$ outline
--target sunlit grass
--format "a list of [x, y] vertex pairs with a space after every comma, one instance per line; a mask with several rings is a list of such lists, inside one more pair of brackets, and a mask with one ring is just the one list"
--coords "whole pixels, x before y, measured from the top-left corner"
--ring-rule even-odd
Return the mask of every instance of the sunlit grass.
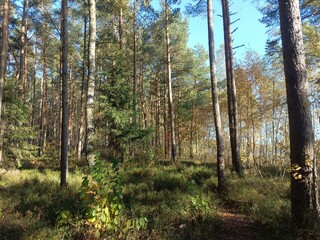
[[[134, 239], [219, 239], [223, 230], [217, 211], [230, 208], [237, 212], [246, 214], [253, 220], [263, 225], [268, 233], [263, 239], [285, 239], [292, 238], [293, 232], [290, 217], [290, 182], [288, 177], [265, 172], [263, 179], [260, 174], [246, 174], [243, 178], [239, 178], [234, 174], [227, 171], [227, 192], [220, 195], [217, 191], [217, 179], [213, 165], [206, 165], [183, 163], [175, 165], [149, 164], [143, 165], [131, 163], [123, 166], [121, 172], [123, 179], [125, 214], [127, 218], [147, 217], [148, 221], [147, 229], [134, 232], [126, 238]], [[65, 209], [72, 209], [75, 217], [79, 209], [79, 195], [78, 191], [81, 185], [83, 173], [79, 171], [70, 174], [68, 187], [62, 189], [59, 185], [60, 175], [58, 171], [46, 170], [41, 171], [35, 170], [16, 170], [0, 173], [0, 239], [78, 239], [82, 230], [76, 218], [71, 226], [57, 226], [56, 221], [58, 212]], [[311, 236], [316, 236], [310, 229]]]

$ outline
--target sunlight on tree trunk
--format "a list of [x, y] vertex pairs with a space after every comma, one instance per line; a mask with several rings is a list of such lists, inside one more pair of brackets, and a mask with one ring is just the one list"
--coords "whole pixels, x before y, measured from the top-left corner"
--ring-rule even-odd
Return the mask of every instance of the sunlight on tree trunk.
[[232, 40], [230, 26], [230, 18], [229, 5], [228, 0], [222, 0], [223, 19], [224, 33], [225, 53], [226, 71], [227, 81], [228, 103], [229, 124], [230, 138], [232, 158], [232, 162], [234, 170], [236, 171], [238, 175], [241, 175], [242, 173], [239, 149], [238, 130], [238, 119], [237, 106], [236, 91], [234, 69], [234, 64], [232, 46]]
[[172, 89], [171, 68], [171, 49], [170, 45], [169, 26], [169, 5], [167, 1], [166, 1], [165, 5], [166, 17], [166, 37], [167, 57], [167, 73], [168, 94], [168, 106], [170, 122], [170, 128], [171, 132], [170, 137], [171, 135], [171, 159], [174, 163], [176, 160], [176, 150], [175, 133], [174, 116], [174, 112], [172, 98]]
[[210, 68], [211, 86], [212, 99], [214, 118], [216, 135], [217, 155], [217, 166], [218, 184], [218, 188], [221, 192], [225, 187], [225, 172], [224, 151], [224, 147], [222, 131], [222, 127], [220, 111], [219, 100], [218, 95], [219, 93], [217, 84], [217, 80], [215, 60], [214, 38], [212, 8], [212, 0], [207, 0], [208, 25], [209, 51]]
[[279, 0], [280, 24], [283, 50], [284, 68], [286, 83], [288, 112], [289, 116], [290, 142], [290, 155], [292, 167], [296, 164], [302, 169], [296, 173], [302, 178], [301, 181], [296, 177], [291, 177], [291, 195], [292, 211], [293, 217], [297, 224], [302, 227], [306, 227], [308, 223], [308, 218], [312, 215], [318, 216], [319, 212], [317, 180], [317, 160], [314, 151], [314, 134], [311, 115], [310, 104], [308, 97], [309, 95], [307, 73], [301, 25], [301, 20], [298, 0]]
[[95, 132], [94, 119], [94, 105], [95, 85], [96, 63], [96, 58], [95, 54], [96, 48], [96, 4], [95, 0], [90, 0], [89, 12], [90, 12], [89, 36], [89, 69], [88, 84], [87, 107], [87, 150], [86, 155], [87, 153], [87, 160], [90, 167], [94, 164], [95, 157], [94, 148], [93, 143], [94, 145], [94, 136]]

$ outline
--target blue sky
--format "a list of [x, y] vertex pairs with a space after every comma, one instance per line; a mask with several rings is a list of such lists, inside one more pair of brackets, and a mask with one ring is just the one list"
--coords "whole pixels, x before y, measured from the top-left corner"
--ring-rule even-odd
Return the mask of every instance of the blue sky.
[[[236, 15], [231, 16], [231, 22], [239, 18], [241, 19], [239, 21], [232, 25], [232, 30], [238, 27], [237, 31], [233, 33], [234, 42], [233, 43], [233, 47], [244, 44], [246, 46], [235, 50], [235, 57], [240, 59], [246, 50], [247, 49], [251, 49], [256, 51], [260, 54], [263, 55], [265, 51], [265, 45], [267, 38], [266, 32], [267, 30], [265, 26], [258, 21], [263, 17], [256, 8], [256, 5], [251, 2], [251, 0], [233, 0], [233, 3], [230, 8], [230, 12], [236, 12]], [[199, 43], [203, 45], [208, 49], [207, 22], [206, 18], [200, 17], [193, 18], [189, 18], [189, 46], [192, 47]], [[214, 27], [216, 51], [223, 42], [223, 25], [222, 18], [216, 15], [222, 15], [221, 4], [221, 0], [213, 0], [214, 16]], [[192, 2], [188, 0], [187, 2]]]

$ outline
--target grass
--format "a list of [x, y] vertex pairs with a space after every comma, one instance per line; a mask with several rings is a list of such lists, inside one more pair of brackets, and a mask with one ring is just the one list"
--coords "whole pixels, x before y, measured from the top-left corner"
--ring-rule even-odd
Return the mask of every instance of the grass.
[[[228, 172], [228, 191], [222, 195], [217, 193], [217, 184], [214, 167], [209, 165], [189, 164], [181, 163], [176, 166], [159, 164], [142, 166], [129, 163], [122, 168], [121, 172], [123, 177], [125, 213], [128, 218], [147, 217], [148, 223], [147, 230], [133, 231], [126, 239], [134, 239], [221, 239], [223, 231], [218, 213], [219, 209], [232, 208], [247, 215], [253, 220], [264, 226], [267, 230], [264, 239], [291, 239], [294, 233], [290, 222], [289, 177], [265, 173], [263, 180], [260, 174], [251, 173], [239, 178]], [[56, 221], [59, 210], [70, 209], [75, 212], [79, 210], [79, 190], [83, 175], [80, 171], [69, 175], [69, 184], [67, 188], [60, 188], [59, 183], [59, 172], [51, 170], [16, 170], [0, 173], [0, 239], [90, 239], [78, 233], [83, 230], [75, 218], [72, 225], [58, 226]], [[309, 235], [311, 239], [315, 239], [316, 233], [311, 229]]]
[[64, 231], [55, 227], [56, 216], [58, 211], [64, 206], [74, 207], [77, 190], [81, 181], [80, 175], [74, 174], [70, 174], [70, 184], [68, 188], [60, 188], [59, 183], [59, 176], [58, 172], [52, 171], [25, 170], [21, 171], [15, 170], [1, 173], [0, 182], [0, 212], [1, 216], [0, 223], [0, 239], [41, 239], [42, 237], [50, 239], [63, 239]]

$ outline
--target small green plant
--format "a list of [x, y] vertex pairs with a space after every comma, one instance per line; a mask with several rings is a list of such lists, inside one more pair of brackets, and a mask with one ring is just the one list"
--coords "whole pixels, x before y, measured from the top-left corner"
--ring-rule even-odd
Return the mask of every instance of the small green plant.
[[190, 197], [190, 200], [192, 204], [192, 206], [194, 209], [194, 210], [203, 212], [204, 213], [208, 213], [206, 212], [210, 209], [208, 203], [204, 200], [202, 196], [197, 195], [194, 197]]
[[[90, 229], [94, 229], [97, 236], [112, 235], [117, 235], [118, 239], [126, 234], [130, 230], [139, 230], [146, 227], [147, 223], [147, 218], [139, 218], [126, 220], [124, 214], [123, 194], [122, 181], [119, 169], [119, 164], [115, 163], [111, 164], [100, 160], [96, 160], [92, 172], [92, 180], [87, 176], [83, 177], [83, 181], [80, 190], [80, 197], [83, 211], [84, 223]], [[69, 213], [64, 211], [61, 215], [61, 221], [68, 221]]]
[[69, 224], [72, 220], [72, 213], [68, 210], [61, 210], [63, 211], [59, 211], [58, 214], [57, 221], [58, 225], [64, 225]]
[[123, 199], [122, 191], [121, 180], [117, 164], [114, 164], [110, 167], [107, 163], [97, 160], [93, 168], [92, 180], [91, 184], [88, 176], [83, 177], [82, 185], [80, 191], [80, 196], [85, 214], [86, 220], [86, 224], [99, 230], [104, 229], [111, 231], [118, 231], [121, 220], [121, 212], [123, 209], [122, 197]]

